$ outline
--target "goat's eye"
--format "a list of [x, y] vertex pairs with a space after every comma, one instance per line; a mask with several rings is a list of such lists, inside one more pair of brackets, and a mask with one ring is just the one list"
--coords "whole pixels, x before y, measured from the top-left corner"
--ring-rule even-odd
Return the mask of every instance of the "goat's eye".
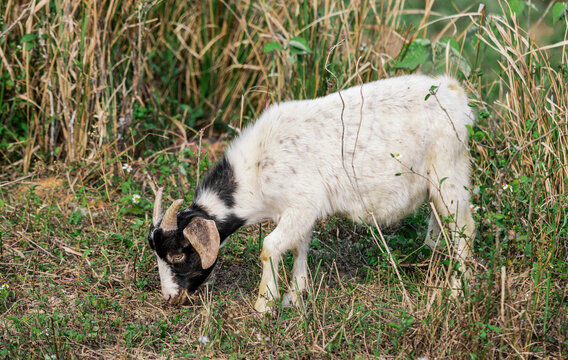
[[183, 254], [168, 254], [167, 257], [168, 261], [172, 263], [180, 263], [184, 261], [186, 256], [182, 253]]

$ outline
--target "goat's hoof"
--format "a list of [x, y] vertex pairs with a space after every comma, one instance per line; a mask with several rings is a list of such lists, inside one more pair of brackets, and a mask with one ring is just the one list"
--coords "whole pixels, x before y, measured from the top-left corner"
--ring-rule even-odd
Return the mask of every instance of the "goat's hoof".
[[299, 301], [298, 294], [294, 292], [287, 292], [283, 297], [282, 301], [282, 305], [285, 307], [296, 306], [296, 308], [299, 304]]
[[259, 297], [256, 302], [254, 307], [257, 312], [261, 313], [265, 313], [270, 310], [273, 305], [274, 305], [274, 301], [268, 299], [264, 297]]

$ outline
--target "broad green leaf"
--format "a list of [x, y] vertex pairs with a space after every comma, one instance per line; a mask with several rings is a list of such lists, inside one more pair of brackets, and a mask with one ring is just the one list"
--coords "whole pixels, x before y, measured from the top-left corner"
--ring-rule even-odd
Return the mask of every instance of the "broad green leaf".
[[418, 38], [414, 40], [413, 43], [416, 43], [424, 46], [428, 46], [431, 45], [431, 41], [428, 39]]
[[282, 50], [282, 45], [281, 47], [280, 43], [274, 41], [270, 41], [264, 45], [263, 52], [266, 53], [271, 52], [275, 50]]
[[520, 0], [509, 0], [509, 2], [508, 3], [512, 12], [513, 13], [517, 15], [521, 15], [525, 7], [525, 5], [524, 1]]
[[401, 68], [406, 68], [410, 70], [414, 70], [420, 65], [424, 63], [428, 58], [429, 55], [428, 46], [430, 46], [430, 41], [426, 39], [417, 39], [410, 44], [402, 60], [396, 63], [396, 67]]
[[460, 46], [458, 42], [453, 38], [446, 37], [441, 39], [440, 39], [439, 43], [449, 45], [454, 49], [459, 52], [460, 50]]
[[473, 133], [473, 139], [477, 141], [478, 141], [482, 140], [485, 136], [485, 133], [481, 131], [477, 131], [477, 133], [476, 131], [474, 135]]
[[306, 39], [301, 37], [295, 37], [290, 40], [289, 45], [291, 52], [292, 55], [301, 54], [311, 54], [312, 52], [308, 45], [308, 43]]
[[20, 42], [22, 44], [23, 44], [34, 41], [37, 39], [37, 34], [31, 33], [27, 34], [25, 34], [22, 38]]
[[566, 11], [568, 8], [568, 3], [564, 2], [557, 2], [553, 7], [552, 11], [553, 15], [553, 24], [555, 24]]

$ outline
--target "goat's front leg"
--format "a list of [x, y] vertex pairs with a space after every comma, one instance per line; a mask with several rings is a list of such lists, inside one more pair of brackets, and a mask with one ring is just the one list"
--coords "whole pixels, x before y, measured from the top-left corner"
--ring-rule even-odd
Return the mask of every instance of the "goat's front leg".
[[263, 249], [260, 256], [262, 264], [262, 275], [259, 290], [258, 298], [255, 304], [255, 309], [259, 312], [266, 312], [268, 309], [270, 301], [274, 301], [279, 298], [278, 285], [278, 269], [280, 258], [282, 251], [277, 247], [273, 246], [270, 237], [275, 232], [273, 232], [264, 239]]
[[308, 277], [307, 268], [307, 254], [309, 249], [309, 245], [311, 237], [311, 231], [309, 231], [303, 238], [293, 251], [294, 258], [293, 273], [288, 292], [284, 296], [282, 302], [284, 306], [288, 306], [292, 305], [297, 306], [300, 301], [300, 296], [307, 286]]
[[278, 268], [281, 256], [286, 250], [297, 248], [303, 241], [304, 234], [308, 233], [313, 225], [314, 219], [306, 215], [305, 211], [291, 210], [287, 210], [282, 216], [275, 230], [264, 239], [262, 251], [260, 257], [262, 264], [262, 275], [259, 290], [259, 295], [255, 305], [255, 310], [262, 312], [266, 312], [269, 307], [269, 303], [279, 299], [278, 282]]

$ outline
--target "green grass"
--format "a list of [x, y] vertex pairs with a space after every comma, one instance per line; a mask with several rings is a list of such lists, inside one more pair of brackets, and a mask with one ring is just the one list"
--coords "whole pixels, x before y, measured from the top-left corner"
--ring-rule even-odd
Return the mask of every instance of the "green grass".
[[[0, 5], [0, 327], [0, 359], [153, 358], [416, 358], [568, 358], [568, 263], [568, 156], [566, 4], [522, 0], [490, 3], [482, 14], [472, 2], [396, 1], [384, 3], [319, 1], [316, 9], [311, 2], [238, 2], [137, 1], [105, 2], [96, 6], [90, 2], [52, 1], [37, 9], [9, 0]], [[259, 256], [262, 240], [275, 225], [266, 223], [244, 229], [232, 236], [222, 253], [213, 284], [199, 291], [185, 307], [168, 307], [162, 300], [155, 261], [146, 241], [153, 199], [152, 185], [165, 186], [167, 197], [191, 200], [195, 184], [214, 163], [229, 139], [274, 101], [317, 97], [365, 81], [419, 71], [427, 73], [448, 72], [463, 81], [478, 119], [471, 131], [473, 209], [478, 231], [475, 241], [474, 275], [458, 300], [449, 296], [447, 275], [450, 264], [443, 251], [432, 251], [422, 246], [429, 210], [427, 205], [395, 227], [383, 230], [401, 275], [402, 286], [388, 257], [374, 242], [372, 229], [335, 216], [317, 223], [308, 260], [311, 280], [301, 308], [284, 308], [277, 302], [274, 312], [260, 316], [253, 309], [260, 273]], [[286, 253], [281, 277], [289, 276], [293, 258]], [[409, 302], [403, 298], [402, 285], [409, 295]]]

